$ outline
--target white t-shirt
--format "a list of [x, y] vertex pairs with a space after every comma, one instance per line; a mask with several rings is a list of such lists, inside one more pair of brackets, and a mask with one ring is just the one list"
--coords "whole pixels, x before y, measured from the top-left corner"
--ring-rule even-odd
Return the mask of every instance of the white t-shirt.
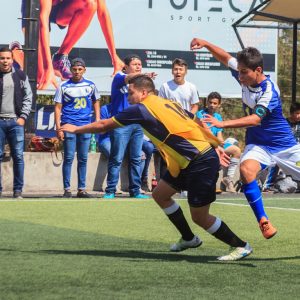
[[159, 96], [163, 98], [175, 101], [181, 103], [182, 107], [186, 110], [190, 111], [192, 105], [198, 103], [199, 101], [198, 96], [197, 89], [195, 85], [187, 81], [185, 81], [185, 83], [181, 85], [177, 85], [173, 80], [167, 82], [162, 85], [159, 91]]

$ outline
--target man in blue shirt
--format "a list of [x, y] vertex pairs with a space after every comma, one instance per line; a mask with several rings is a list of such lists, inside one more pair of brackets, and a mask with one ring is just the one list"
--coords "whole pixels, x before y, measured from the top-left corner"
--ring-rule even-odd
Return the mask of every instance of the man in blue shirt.
[[[107, 133], [99, 133], [97, 137], [99, 151], [104, 154], [104, 156], [108, 159], [110, 154], [111, 146], [110, 136], [110, 132], [105, 132]], [[101, 106], [100, 113], [100, 119], [102, 120], [111, 118], [111, 103]]]
[[[129, 153], [128, 165], [129, 175], [129, 192], [131, 197], [138, 198], [148, 198], [148, 196], [141, 194], [140, 190], [141, 186], [141, 178], [140, 174], [141, 156], [143, 140], [143, 132], [141, 126], [137, 124], [132, 124], [121, 128], [114, 129], [111, 133], [111, 149], [108, 166], [107, 186], [105, 192], [104, 198], [110, 199], [115, 197], [117, 183], [118, 183], [121, 164], [123, 160], [127, 146]], [[123, 111], [130, 106], [128, 99], [128, 81], [142, 72], [142, 65], [141, 58], [134, 54], [125, 57], [124, 62], [125, 66], [123, 70], [117, 73], [114, 78], [112, 84], [111, 93], [112, 117]], [[156, 73], [148, 73], [147, 75], [151, 78], [155, 77]]]
[[274, 236], [277, 231], [272, 225], [265, 213], [261, 193], [256, 180], [257, 175], [260, 170], [273, 165], [277, 164], [286, 174], [291, 175], [295, 180], [300, 179], [300, 146], [297, 144], [290, 127], [283, 115], [279, 89], [277, 85], [271, 80], [269, 76], [263, 73], [263, 58], [260, 52], [255, 48], [249, 47], [237, 53], [237, 60], [224, 50], [204, 40], [195, 38], [191, 42], [191, 50], [206, 48], [219, 61], [230, 68], [233, 76], [237, 79], [241, 86], [242, 90], [242, 99], [245, 112], [247, 116], [235, 120], [219, 121], [207, 115], [205, 122], [209, 122], [213, 126], [220, 128], [234, 128], [247, 127], [246, 136], [246, 146], [241, 161], [240, 171], [243, 184], [243, 191], [259, 223], [260, 228], [264, 237], [268, 239]]
[[63, 140], [64, 149], [63, 172], [64, 197], [68, 198], [72, 197], [70, 182], [72, 164], [74, 159], [75, 151], [77, 152], [77, 159], [78, 163], [77, 167], [78, 179], [78, 187], [77, 197], [82, 198], [88, 198], [92, 197], [86, 192], [86, 178], [88, 151], [89, 149], [91, 134], [87, 133], [83, 134], [76, 134], [65, 132], [59, 130], [62, 125], [67, 123], [75, 125], [85, 125], [91, 123], [92, 107], [93, 105], [96, 121], [100, 119], [100, 109], [98, 100], [99, 96], [98, 90], [93, 82], [82, 77], [86, 70], [85, 62], [80, 58], [76, 58], [72, 60], [71, 65], [72, 78], [67, 81], [61, 83], [55, 94], [55, 120], [58, 139]]

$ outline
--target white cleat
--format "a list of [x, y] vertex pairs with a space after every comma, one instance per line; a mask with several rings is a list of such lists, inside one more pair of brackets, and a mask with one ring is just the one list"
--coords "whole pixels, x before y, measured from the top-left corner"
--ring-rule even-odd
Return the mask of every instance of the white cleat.
[[217, 260], [222, 261], [234, 261], [239, 260], [251, 254], [253, 251], [248, 242], [247, 243], [245, 246], [246, 247], [238, 247], [233, 250], [230, 254], [223, 256], [218, 257]]
[[196, 248], [202, 245], [202, 241], [196, 234], [193, 239], [190, 241], [186, 241], [181, 238], [178, 242], [172, 245], [171, 244], [170, 251], [173, 252], [180, 252], [185, 250], [189, 248]]

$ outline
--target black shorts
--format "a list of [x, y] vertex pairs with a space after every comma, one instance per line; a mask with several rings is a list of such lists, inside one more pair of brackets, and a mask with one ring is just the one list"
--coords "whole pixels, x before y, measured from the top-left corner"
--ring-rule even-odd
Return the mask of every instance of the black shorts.
[[216, 199], [216, 184], [218, 177], [220, 166], [219, 158], [215, 150], [213, 148], [204, 154], [197, 157], [189, 163], [188, 167], [181, 170], [178, 177], [172, 177], [168, 170], [162, 179], [168, 184], [178, 191], [183, 190], [188, 191], [188, 202], [191, 207], [199, 207], [204, 206], [215, 201]]

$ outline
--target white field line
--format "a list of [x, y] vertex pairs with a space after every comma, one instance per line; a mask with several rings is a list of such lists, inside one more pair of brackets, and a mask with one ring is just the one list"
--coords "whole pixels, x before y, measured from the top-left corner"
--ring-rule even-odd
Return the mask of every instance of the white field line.
[[[21, 203], [28, 202], [37, 202], [41, 203], [48, 202], [57, 202], [55, 203], [64, 202], [70, 202], [68, 203], [75, 202], [129, 202], [147, 202], [150, 200], [148, 199], [133, 199], [127, 198], [105, 199], [101, 198], [87, 199], [63, 199], [51, 198], [47, 198], [27, 199], [25, 198], [21, 200], [11, 199], [2, 199], [0, 200], [0, 204], [3, 202], [17, 202]], [[214, 204], [223, 205], [235, 206], [244, 207], [249, 207], [249, 205], [247, 204], [227, 203], [222, 201], [237, 201], [246, 200], [241, 198], [239, 199], [234, 198], [232, 199], [219, 199], [218, 201], [214, 202]], [[294, 208], [285, 208], [269, 206], [265, 206], [265, 208], [272, 209], [291, 211], [300, 211], [300, 209]], [[264, 202], [272, 200], [297, 200], [299, 199], [291, 198], [275, 198], [273, 199], [264, 199]], [[186, 199], [174, 199], [177, 201], [186, 201]]]
[[[235, 206], [244, 207], [249, 207], [249, 205], [247, 204], [228, 203], [219, 201], [218, 202], [214, 202], [214, 204], [223, 205]], [[265, 208], [272, 209], [288, 211], [299, 211], [300, 213], [300, 209], [290, 208], [273, 207], [271, 206], [265, 206]]]

